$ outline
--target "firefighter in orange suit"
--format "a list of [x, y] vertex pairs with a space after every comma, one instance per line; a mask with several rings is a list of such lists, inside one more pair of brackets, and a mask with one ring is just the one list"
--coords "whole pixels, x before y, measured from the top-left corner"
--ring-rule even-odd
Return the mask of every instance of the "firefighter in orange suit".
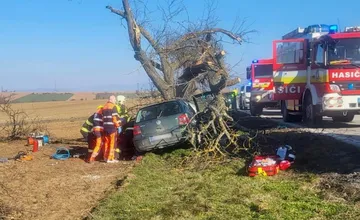
[[103, 123], [103, 112], [102, 114], [103, 107], [97, 110], [93, 117], [93, 124], [92, 133], [94, 137], [95, 141], [94, 142], [94, 147], [92, 151], [91, 157], [89, 158], [88, 162], [93, 162], [99, 154], [100, 151], [103, 147], [103, 134], [104, 130]]
[[117, 111], [116, 103], [116, 99], [115, 96], [110, 96], [109, 100], [108, 101], [104, 106], [102, 110], [103, 117], [104, 137], [104, 158], [105, 162], [110, 163], [118, 162], [118, 160], [115, 160], [115, 148], [117, 144], [117, 141], [118, 129], [121, 125], [121, 121], [119, 115]]

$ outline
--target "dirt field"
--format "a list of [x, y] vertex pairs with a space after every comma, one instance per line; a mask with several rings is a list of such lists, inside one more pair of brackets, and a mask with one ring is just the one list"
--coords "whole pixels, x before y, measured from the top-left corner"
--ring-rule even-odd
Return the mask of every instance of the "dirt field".
[[[105, 197], [107, 191], [114, 188], [116, 181], [124, 177], [132, 168], [133, 162], [123, 162], [116, 164], [106, 164], [98, 162], [93, 164], [87, 164], [81, 159], [75, 158], [71, 158], [65, 161], [50, 159], [50, 155], [54, 153], [56, 145], [52, 145], [43, 148], [38, 152], [31, 154], [35, 157], [32, 161], [20, 162], [11, 161], [7, 163], [0, 164], [0, 206], [3, 210], [0, 216], [8, 214], [16, 219], [79, 219], [88, 214], [92, 207], [96, 206], [98, 201]], [[9, 143], [0, 143], [1, 152], [0, 157], [15, 156], [19, 150], [29, 150], [29, 148], [24, 146], [24, 141]], [[60, 145], [67, 147], [67, 145]]]
[[[0, 220], [5, 215], [10, 215], [17, 219], [80, 219], [90, 211], [97, 203], [101, 199], [106, 196], [107, 191], [115, 187], [116, 181], [124, 177], [133, 166], [134, 162], [123, 162], [116, 164], [106, 164], [98, 162], [89, 165], [79, 158], [72, 158], [62, 161], [49, 158], [56, 150], [60, 146], [69, 148], [74, 147], [80, 152], [87, 152], [86, 142], [80, 142], [76, 140], [82, 137], [79, 131], [82, 124], [95, 110], [98, 105], [104, 104], [106, 100], [75, 101], [40, 103], [15, 104], [15, 108], [23, 108], [32, 117], [38, 116], [44, 119], [50, 133], [50, 141], [55, 140], [59, 143], [41, 147], [39, 152], [33, 153], [34, 158], [32, 161], [20, 162], [12, 160], [6, 163], [0, 163]], [[0, 143], [0, 157], [13, 157], [20, 151], [31, 151], [32, 147], [25, 146], [26, 140]], [[0, 115], [0, 123], [6, 119], [4, 115]]]

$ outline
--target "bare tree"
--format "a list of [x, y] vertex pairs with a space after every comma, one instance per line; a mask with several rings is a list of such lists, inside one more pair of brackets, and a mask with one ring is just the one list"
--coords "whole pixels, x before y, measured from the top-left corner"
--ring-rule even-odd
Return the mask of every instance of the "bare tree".
[[0, 93], [0, 113], [6, 114], [7, 118], [7, 119], [5, 123], [1, 125], [3, 131], [5, 131], [9, 139], [15, 139], [21, 137], [26, 134], [28, 130], [27, 115], [23, 110], [13, 108], [13, 107], [12, 103], [14, 94], [5, 95], [1, 95]]
[[12, 93], [8, 94], [0, 94], [0, 114], [4, 114], [7, 118], [6, 121], [0, 123], [0, 131], [5, 132], [6, 138], [11, 140], [18, 139], [25, 136], [29, 135], [29, 133], [34, 132], [44, 132], [50, 134], [45, 123], [44, 124], [40, 117], [34, 117], [30, 118], [29, 116], [23, 109], [14, 107], [13, 103], [15, 94]]
[[150, 21], [146, 20], [148, 12], [145, 2], [142, 11], [137, 6], [141, 1], [134, 1], [135, 11], [130, 5], [128, 0], [122, 0], [122, 10], [107, 6], [110, 11], [120, 16], [126, 23], [130, 43], [135, 54], [135, 59], [139, 61], [147, 74], [165, 100], [171, 99], [175, 97], [192, 97], [196, 91], [210, 91], [213, 96], [212, 100], [207, 103], [205, 108], [197, 114], [196, 126], [188, 126], [189, 140], [196, 150], [200, 150], [198, 155], [204, 155], [217, 157], [226, 155], [229, 149], [247, 149], [239, 143], [239, 135], [230, 127], [234, 125], [233, 118], [228, 115], [228, 111], [223, 96], [219, 95], [221, 90], [228, 86], [238, 83], [240, 79], [230, 79], [229, 69], [224, 60], [226, 53], [223, 47], [225, 37], [238, 45], [246, 41], [245, 36], [252, 31], [245, 31], [244, 22], [240, 22], [234, 26], [232, 30], [216, 27], [217, 20], [213, 13], [216, 8], [215, 1], [209, 0], [207, 9], [199, 22], [193, 23], [189, 20], [176, 21], [175, 17], [182, 13], [187, 13], [180, 0], [168, 0], [168, 7], [158, 7], [163, 16], [163, 27], [154, 29]]
[[[161, 94], [166, 99], [171, 99], [177, 96], [186, 96], [190, 95], [200, 86], [204, 86], [215, 92], [219, 91], [229, 84], [227, 80], [229, 76], [228, 69], [225, 68], [224, 59], [225, 52], [222, 48], [221, 41], [224, 36], [232, 40], [237, 44], [241, 44], [244, 40], [243, 36], [248, 33], [240, 29], [244, 27], [241, 24], [234, 32], [221, 28], [215, 27], [216, 19], [212, 17], [212, 13], [215, 7], [213, 1], [209, 1], [208, 11], [204, 16], [200, 24], [195, 24], [189, 21], [175, 21], [175, 17], [181, 14], [186, 14], [186, 10], [180, 0], [168, 0], [168, 4], [167, 8], [159, 6], [159, 9], [162, 13], [164, 22], [163, 27], [154, 30], [148, 20], [146, 20], [146, 3], [143, 3], [143, 11], [138, 5], [140, 1], [134, 1], [135, 9], [134, 11], [127, 0], [122, 0], [123, 9], [121, 10], [108, 6], [107, 7], [111, 12], [116, 14], [125, 20], [130, 43], [135, 54], [134, 58], [140, 62], [147, 74]], [[174, 28], [171, 24], [176, 24]], [[143, 38], [147, 40], [144, 43]], [[150, 49], [145, 46], [149, 45]]]

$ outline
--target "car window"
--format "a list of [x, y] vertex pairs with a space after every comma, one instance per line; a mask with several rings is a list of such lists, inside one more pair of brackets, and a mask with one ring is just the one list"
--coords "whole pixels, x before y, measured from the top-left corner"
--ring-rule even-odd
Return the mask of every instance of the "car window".
[[190, 112], [191, 116], [195, 115], [196, 114], [195, 110], [195, 106], [191, 105], [193, 104], [189, 102], [185, 102], [186, 106], [186, 109]]
[[179, 103], [175, 101], [171, 102], [168, 102], [143, 108], [144, 109], [140, 109], [137, 115], [136, 120], [137, 123], [158, 118], [165, 117], [181, 113], [181, 107]]
[[194, 98], [196, 103], [198, 107], [197, 111], [203, 111], [208, 104], [214, 99], [214, 95], [212, 94], [202, 94], [202, 95], [195, 97]]
[[251, 87], [250, 86], [246, 86], [246, 92], [251, 92]]

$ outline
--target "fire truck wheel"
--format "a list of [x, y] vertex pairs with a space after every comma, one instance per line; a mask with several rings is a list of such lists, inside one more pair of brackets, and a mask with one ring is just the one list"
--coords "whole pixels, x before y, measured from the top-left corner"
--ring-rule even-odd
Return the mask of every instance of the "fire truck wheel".
[[312, 103], [312, 98], [310, 94], [309, 94], [307, 95], [306, 95], [304, 103], [305, 103], [304, 114], [303, 119], [306, 124], [311, 127], [315, 126], [321, 123], [322, 121], [322, 116], [317, 115], [315, 106]]
[[262, 105], [258, 105], [252, 102], [250, 104], [250, 114], [253, 116], [259, 116], [261, 115], [263, 111], [263, 107]]
[[283, 103], [282, 101], [281, 106], [281, 112], [283, 117], [283, 121], [286, 122], [301, 122], [302, 120], [302, 115], [295, 115], [289, 114], [289, 112], [284, 101]]
[[335, 122], [349, 122], [353, 121], [355, 115], [353, 114], [348, 113], [346, 116], [340, 116], [332, 117], [332, 120]]

